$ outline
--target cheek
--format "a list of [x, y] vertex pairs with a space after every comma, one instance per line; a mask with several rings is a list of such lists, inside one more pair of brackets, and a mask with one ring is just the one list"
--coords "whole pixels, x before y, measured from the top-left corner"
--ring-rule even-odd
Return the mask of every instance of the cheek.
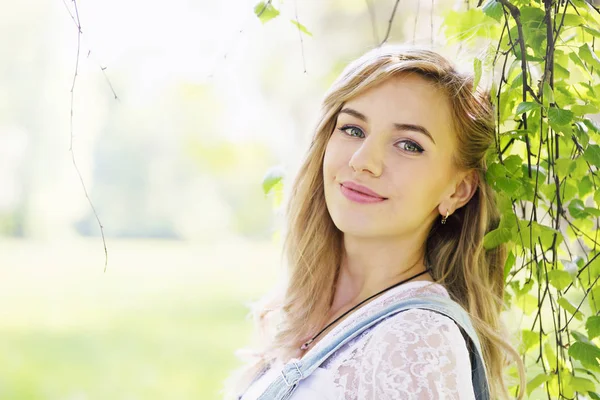
[[397, 167], [398, 173], [392, 174], [393, 176], [389, 182], [396, 199], [400, 200], [399, 207], [408, 207], [412, 209], [427, 206], [430, 202], [434, 201], [438, 198], [440, 188], [443, 184], [441, 177], [432, 175], [430, 167], [423, 165], [414, 164], [414, 167], [405, 165]]
[[326, 148], [323, 161], [323, 174], [326, 181], [332, 180], [335, 176], [339, 169], [340, 163], [340, 152], [336, 148], [335, 144], [330, 140]]

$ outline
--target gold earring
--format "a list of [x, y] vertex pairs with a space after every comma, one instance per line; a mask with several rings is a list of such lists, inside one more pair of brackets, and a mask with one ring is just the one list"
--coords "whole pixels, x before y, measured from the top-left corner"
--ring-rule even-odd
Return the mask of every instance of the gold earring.
[[442, 218], [441, 223], [444, 224], [445, 224], [449, 215], [449, 210], [447, 210], [446, 216]]

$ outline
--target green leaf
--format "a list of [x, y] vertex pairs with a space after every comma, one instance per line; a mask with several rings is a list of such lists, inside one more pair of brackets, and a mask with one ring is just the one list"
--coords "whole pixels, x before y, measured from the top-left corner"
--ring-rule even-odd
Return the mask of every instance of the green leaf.
[[[587, 266], [591, 275], [596, 278], [600, 273], [600, 256], [596, 256], [593, 252], [589, 254], [589, 259], [591, 260]], [[582, 266], [584, 262], [582, 258]]]
[[592, 207], [586, 207], [585, 206], [584, 211], [590, 215], [597, 217], [600, 217], [600, 210]]
[[588, 70], [584, 63], [584, 62], [580, 56], [575, 52], [569, 52], [568, 55], [569, 59], [573, 62], [574, 65], [580, 67], [583, 71], [587, 71]]
[[511, 282], [511, 286], [513, 289], [516, 295], [519, 297], [529, 292], [533, 286], [534, 282], [532, 279], [525, 282], [524, 282], [522, 287], [519, 287], [519, 281], [515, 281]]
[[312, 33], [308, 31], [306, 27], [297, 21], [295, 20], [290, 20], [290, 22], [296, 26], [299, 30], [307, 35], [312, 37]]
[[572, 315], [574, 315], [574, 319], [575, 318], [579, 320], [583, 320], [584, 316], [580, 311], [576, 309], [576, 307], [571, 304], [565, 297], [560, 297], [557, 302], [560, 306]]
[[[525, 6], [520, 8], [521, 16], [521, 20], [524, 25], [528, 25], [531, 28], [538, 29], [544, 27], [544, 17], [545, 19], [544, 11], [538, 7]], [[524, 2], [527, 4], [531, 4], [530, 0], [529, 2]]]
[[[537, 56], [543, 56], [542, 49], [546, 47], [542, 43], [545, 39], [545, 29], [543, 29], [545, 16], [543, 10], [538, 7], [533, 7], [526, 6], [522, 7], [519, 7], [521, 15], [521, 20], [523, 27], [523, 31], [526, 43]], [[511, 37], [516, 37], [516, 34]]]
[[548, 110], [548, 118], [550, 125], [554, 128], [555, 126], [558, 127], [570, 124], [573, 120], [574, 114], [572, 111], [568, 110], [560, 109], [556, 107], [550, 107]]
[[529, 315], [538, 309], [538, 298], [528, 293], [525, 293], [517, 298], [515, 302], [518, 307], [521, 308], [526, 315]]
[[559, 158], [555, 160], [555, 170], [556, 172], [561, 178], [569, 175], [575, 168], [575, 161], [569, 158]]
[[455, 10], [451, 10], [440, 13], [444, 20], [444, 28], [445, 36], [449, 44], [468, 41], [478, 37], [488, 37], [491, 33], [493, 36], [498, 29], [496, 21], [484, 14], [480, 8], [470, 8], [472, 9], [459, 11]]
[[563, 240], [563, 237], [561, 232], [554, 229], [545, 225], [536, 223], [538, 226], [541, 244], [546, 248], [550, 248], [554, 239], [554, 235], [556, 234], [556, 246], [560, 245]]
[[600, 146], [596, 144], [590, 144], [586, 149], [583, 154], [584, 159], [590, 163], [591, 164], [597, 166], [595, 167], [600, 167]]
[[502, 227], [500, 227], [487, 233], [484, 237], [483, 244], [484, 248], [488, 250], [496, 247], [502, 244], [510, 241], [512, 237], [511, 229]]
[[503, 16], [503, 8], [501, 4], [496, 0], [488, 0], [484, 5], [482, 9], [485, 14], [499, 22], [501, 22], [501, 20]]
[[510, 86], [511, 89], [515, 89], [521, 86], [522, 86], [523, 79], [522, 72], [519, 72], [514, 79], [512, 79]]
[[571, 357], [580, 361], [586, 367], [594, 367], [596, 368], [600, 366], [598, 359], [600, 358], [600, 349], [596, 346], [592, 344], [580, 342], [578, 341], [569, 346], [568, 353]]
[[595, 37], [596, 37], [600, 38], [600, 31], [596, 29], [590, 27], [586, 25], [582, 26], [582, 28], [587, 32], [591, 34]]
[[507, 173], [506, 167], [498, 162], [491, 163], [488, 167], [486, 174], [486, 179], [490, 184], [494, 184], [496, 180], [500, 177], [505, 177]]
[[567, 203], [569, 201], [574, 198], [575, 195], [577, 194], [578, 190], [574, 183], [573, 183], [569, 180], [564, 180], [563, 184], [561, 185], [560, 194], [563, 199], [563, 204]]
[[549, 381], [552, 377], [551, 375], [548, 375], [544, 373], [540, 373], [532, 379], [527, 383], [526, 391], [528, 396], [530, 395], [532, 391], [539, 387], [543, 384]]
[[506, 169], [509, 174], [514, 176], [516, 173], [517, 177], [522, 175], [522, 171], [521, 167], [523, 163], [523, 160], [519, 155], [513, 154], [509, 156], [504, 160], [504, 165]]
[[283, 179], [284, 175], [283, 169], [279, 165], [274, 167], [270, 168], [264, 176], [262, 185], [264, 194], [267, 194], [273, 189], [275, 185], [279, 183]]
[[511, 196], [515, 194], [517, 190], [521, 188], [521, 183], [517, 180], [505, 177], [498, 177], [496, 180], [496, 187]]
[[582, 393], [589, 392], [595, 390], [595, 383], [589, 379], [577, 376], [578, 377], [574, 376], [570, 373], [566, 373], [566, 370], [560, 374], [562, 384], [563, 394], [564, 398], [576, 398], [575, 393]]
[[591, 192], [593, 188], [593, 184], [589, 176], [585, 175], [578, 183], [579, 197], [583, 199], [584, 198]]
[[548, 272], [548, 277], [550, 282], [556, 289], [560, 290], [564, 290], [568, 285], [572, 283], [572, 279], [570, 275], [567, 271], [561, 270], [552, 270]]
[[517, 107], [515, 114], [517, 115], [525, 113], [532, 110], [541, 108], [540, 104], [536, 102], [521, 102]]
[[590, 340], [583, 334], [573, 329], [571, 332], [572, 336], [574, 337], [576, 341], [588, 344], [591, 344]]
[[520, 353], [523, 354], [533, 347], [538, 343], [539, 339], [539, 332], [535, 332], [524, 328], [521, 332], [521, 337], [522, 337]]
[[600, 134], [600, 124], [594, 120], [593, 120], [589, 118], [583, 118], [583, 122], [586, 127], [592, 132], [594, 132]]
[[500, 136], [503, 137], [513, 138], [521, 140], [525, 141], [524, 140], [524, 138], [526, 134], [530, 133], [530, 131], [529, 130], [519, 129], [512, 129], [500, 133]]
[[528, 220], [520, 220], [520, 224], [512, 228], [512, 234], [515, 239], [516, 244], [527, 249], [538, 244], [538, 239], [546, 250], [548, 248], [552, 245], [555, 233], [557, 235], [556, 240], [556, 246], [558, 246], [564, 239], [561, 233], [550, 227], [540, 224], [535, 221], [531, 221], [531, 227]]
[[598, 313], [600, 310], [600, 286], [595, 286], [590, 292], [588, 296], [588, 301], [593, 313]]
[[571, 388], [576, 392], [581, 393], [595, 391], [595, 386], [594, 382], [588, 379], [580, 377], [571, 376], [570, 380], [567, 386]]
[[570, 71], [566, 68], [563, 66], [559, 64], [554, 64], [555, 70], [555, 74], [554, 74], [556, 79], [567, 80], [570, 76]]
[[578, 53], [580, 58], [584, 61], [590, 66], [593, 66], [596, 73], [599, 73], [600, 65], [600, 60], [588, 43], [584, 43], [579, 49]]
[[588, 128], [586, 124], [582, 121], [576, 121], [575, 124], [576, 130], [575, 128], [575, 133], [581, 145], [585, 147], [589, 144], [589, 139]]
[[572, 217], [576, 219], [585, 218], [589, 216], [585, 209], [586, 208], [582, 200], [580, 199], [574, 199], [569, 203], [568, 208], [569, 212]]
[[597, 378], [593, 372], [588, 370], [584, 368], [575, 367], [574, 369], [573, 367], [573, 372], [577, 372], [581, 374], [585, 374], [592, 378], [597, 382], [600, 383], [600, 380]]
[[474, 61], [474, 70], [473, 91], [475, 91], [480, 81], [482, 74], [482, 62], [479, 58], [475, 58]]
[[[585, 24], [586, 20], [582, 17], [578, 15], [569, 13], [564, 14], [564, 19], [563, 25], [566, 26], [579, 26]], [[563, 17], [557, 17], [559, 21], [563, 21]]]
[[281, 13], [271, 4], [270, 0], [269, 2], [260, 1], [254, 8], [254, 12], [263, 24], [278, 16]]
[[595, 114], [599, 112], [599, 109], [595, 106], [591, 104], [587, 104], [583, 105], [576, 104], [571, 106], [571, 110], [574, 114], [578, 116], [582, 116], [591, 114]]
[[587, 319], [586, 324], [586, 328], [588, 332], [589, 339], [592, 339], [598, 336], [600, 336], [600, 316], [591, 316]]
[[553, 367], [555, 366], [557, 362], [556, 358], [556, 354], [553, 347], [553, 343], [552, 345], [549, 340], [544, 343], [543, 349], [543, 353], [550, 366]]

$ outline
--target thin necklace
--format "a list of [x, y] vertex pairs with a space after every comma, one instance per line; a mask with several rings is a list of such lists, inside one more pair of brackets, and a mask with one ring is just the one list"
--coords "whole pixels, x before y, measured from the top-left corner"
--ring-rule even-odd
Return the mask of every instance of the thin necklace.
[[300, 350], [306, 350], [313, 341], [319, 336], [328, 328], [343, 317], [367, 301], [376, 296], [384, 292], [400, 285], [408, 281], [426, 273], [431, 271], [429, 267], [423, 271], [411, 277], [393, 285], [369, 297], [346, 312], [329, 324], [318, 333], [305, 343], [301, 345]]

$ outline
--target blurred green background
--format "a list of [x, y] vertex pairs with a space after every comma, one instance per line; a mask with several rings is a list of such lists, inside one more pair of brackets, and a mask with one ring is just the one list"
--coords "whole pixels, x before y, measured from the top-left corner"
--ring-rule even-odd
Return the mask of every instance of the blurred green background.
[[[273, 166], [291, 178], [306, 150], [316, 122], [323, 93], [346, 63], [384, 39], [394, 2], [381, 0], [273, 1], [281, 16], [263, 24], [254, 13], [257, 1], [120, 1], [84, 2], [62, 1], [25, 0], [4, 5], [0, 18], [0, 280], [0, 399], [218, 399], [223, 380], [238, 363], [233, 351], [252, 342], [247, 303], [258, 299], [277, 279], [281, 271], [279, 233], [282, 211], [274, 207], [275, 199], [262, 191], [263, 178]], [[446, 45], [440, 29], [444, 12], [465, 2], [404, 0], [399, 5], [388, 40], [431, 45], [442, 54], [455, 55], [458, 49]], [[74, 158], [104, 229], [108, 251], [107, 272], [100, 229], [71, 158], [71, 139]], [[81, 19], [80, 55], [73, 93], [71, 138], [71, 97], [78, 47], [76, 15]], [[298, 20], [311, 34], [302, 33], [289, 21]]]
[[3, 239], [1, 247], [3, 269], [11, 271], [3, 277], [0, 307], [1, 332], [0, 351], [0, 399], [179, 399], [218, 398], [220, 383], [229, 369], [237, 365], [233, 351], [250, 338], [250, 321], [245, 320], [244, 302], [261, 291], [276, 272], [272, 267], [277, 258], [269, 245], [232, 240], [210, 245], [195, 245], [163, 240], [108, 240], [110, 258], [107, 273], [102, 272], [102, 257], [97, 240], [76, 240], [65, 243], [46, 243]]

